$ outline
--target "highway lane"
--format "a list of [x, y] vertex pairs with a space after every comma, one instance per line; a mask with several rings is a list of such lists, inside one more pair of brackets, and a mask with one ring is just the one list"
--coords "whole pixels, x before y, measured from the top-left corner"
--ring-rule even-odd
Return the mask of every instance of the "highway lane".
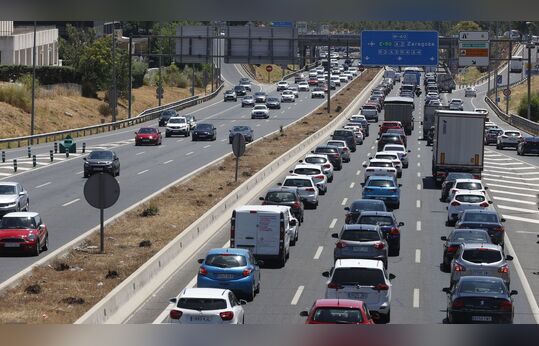
[[[392, 323], [444, 323], [446, 298], [441, 289], [449, 284], [449, 274], [441, 271], [439, 267], [442, 257], [442, 243], [439, 237], [449, 234], [451, 228], [445, 226], [446, 215], [445, 204], [439, 201], [439, 191], [430, 177], [431, 149], [420, 138], [419, 122], [408, 141], [410, 150], [410, 167], [405, 170], [400, 181], [403, 185], [401, 192], [401, 208], [395, 211], [398, 220], [403, 222], [400, 256], [389, 258], [389, 271], [398, 277], [393, 281]], [[344, 165], [344, 169], [336, 174], [335, 180], [329, 187], [327, 195], [322, 196], [317, 210], [306, 210], [305, 221], [300, 228], [300, 240], [292, 249], [290, 259], [283, 269], [262, 268], [262, 282], [261, 293], [251, 302], [246, 305], [246, 324], [282, 324], [303, 323], [304, 319], [299, 316], [300, 311], [310, 307], [314, 300], [324, 296], [326, 279], [320, 274], [332, 266], [335, 240], [331, 238], [330, 234], [338, 231], [344, 222], [345, 211], [341, 208], [361, 196], [360, 182], [364, 180], [362, 162], [375, 152], [375, 135], [371, 135], [352, 157], [352, 162]], [[224, 227], [209, 244], [192, 256], [192, 261], [182, 268], [162, 287], [152, 294], [151, 298], [129, 319], [127, 323], [140, 323], [161, 322], [166, 313], [168, 298], [175, 296], [183, 287], [195, 285], [194, 277], [199, 266], [195, 259], [203, 257], [209, 248], [226, 246], [228, 239], [228, 227]], [[515, 297], [515, 323], [535, 323], [521, 282], [515, 272], [515, 266], [510, 264], [512, 275], [512, 287], [521, 293]], [[516, 252], [520, 260], [533, 260], [534, 256], [528, 253]], [[416, 109], [421, 109], [423, 96], [416, 103]], [[376, 133], [376, 125], [372, 124], [372, 132]], [[250, 203], [259, 204], [256, 199]]]
[[[165, 138], [161, 147], [134, 147], [133, 142], [133, 129], [114, 134], [114, 142], [97, 145], [106, 148], [114, 148], [121, 160], [121, 174], [118, 179], [123, 192], [116, 205], [106, 211], [107, 216], [114, 215], [181, 177], [231, 151], [228, 141], [228, 129], [235, 124], [247, 124], [254, 128], [256, 138], [276, 130], [282, 125], [288, 124], [315, 109], [324, 101], [310, 98], [310, 93], [302, 93], [295, 103], [283, 104], [281, 110], [271, 110], [269, 120], [250, 120], [250, 108], [242, 109], [240, 103], [220, 101], [197, 107], [195, 111], [187, 110], [181, 114], [196, 114], [199, 122], [207, 120], [213, 123], [217, 128], [218, 137], [216, 142], [192, 142], [189, 138], [179, 137]], [[80, 157], [63, 162], [2, 179], [18, 181], [29, 190], [31, 202], [31, 210], [40, 212], [50, 231], [50, 251], [54, 250], [95, 226], [99, 222], [98, 213], [85, 202], [82, 190], [85, 181], [82, 177], [83, 163]], [[5, 256], [0, 258], [0, 281], [5, 280], [38, 259], [34, 257], [13, 257]], [[239, 70], [234, 68], [226, 74], [227, 79], [238, 80], [241, 75]], [[277, 95], [273, 85], [271, 95]], [[47, 255], [43, 252], [40, 257]]]

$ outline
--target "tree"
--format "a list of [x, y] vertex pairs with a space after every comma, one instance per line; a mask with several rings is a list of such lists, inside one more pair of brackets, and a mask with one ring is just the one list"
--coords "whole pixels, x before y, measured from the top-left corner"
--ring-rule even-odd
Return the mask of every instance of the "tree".
[[477, 23], [473, 21], [462, 21], [460, 22], [459, 22], [455, 25], [453, 27], [449, 32], [451, 34], [457, 34], [462, 31], [480, 31], [481, 29], [480, 25]]
[[71, 66], [77, 69], [80, 61], [80, 54], [87, 46], [92, 44], [96, 39], [95, 31], [91, 28], [77, 28], [69, 24], [66, 27], [67, 37], [66, 39], [62, 38], [59, 39], [59, 56], [63, 61], [63, 65]]

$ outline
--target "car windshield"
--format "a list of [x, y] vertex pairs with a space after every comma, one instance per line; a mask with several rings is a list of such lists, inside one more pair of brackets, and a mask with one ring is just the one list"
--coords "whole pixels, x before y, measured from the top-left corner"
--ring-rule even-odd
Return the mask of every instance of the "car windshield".
[[393, 166], [392, 163], [388, 162], [370, 162], [369, 167], [391, 167]]
[[258, 105], [253, 108], [256, 110], [265, 110], [266, 108], [266, 107], [262, 105]]
[[208, 255], [205, 260], [205, 265], [218, 267], [221, 268], [227, 268], [242, 267], [248, 265], [245, 257], [240, 255], [218, 254], [213, 255]]
[[321, 174], [321, 172], [319, 169], [313, 168], [296, 168], [294, 171], [295, 174], [304, 175], [314, 175]]
[[165, 110], [167, 111], [163, 111], [162, 115], [161, 113], [161, 118], [168, 119], [173, 116], [177, 114], [176, 113], [174, 110]]
[[249, 127], [247, 126], [236, 126], [232, 128], [233, 133], [234, 132], [238, 132], [249, 131]]
[[313, 187], [311, 181], [306, 179], [286, 179], [283, 185], [283, 186], [300, 187]]
[[490, 242], [488, 233], [484, 231], [457, 231], [452, 232], [452, 233], [449, 239], [451, 242], [468, 243], [488, 243]]
[[385, 205], [383, 201], [373, 200], [364, 200], [360, 201], [357, 201], [353, 202], [350, 208], [351, 212], [366, 211], [386, 211]]
[[88, 159], [108, 160], [112, 160], [113, 155], [112, 152], [108, 151], [93, 151], [89, 154]]
[[357, 224], [379, 225], [382, 226], [389, 226], [393, 225], [393, 219], [389, 216], [369, 215], [365, 215], [359, 217]]
[[186, 123], [186, 119], [184, 118], [171, 118], [169, 121], [169, 123], [174, 123], [172, 124], [179, 123]]
[[38, 226], [36, 226], [34, 218], [30, 217], [4, 217], [0, 223], [1, 223], [1, 228], [4, 229], [34, 229]]
[[364, 268], [336, 268], [332, 277], [331, 282], [336, 284], [345, 285], [375, 286], [379, 284], [383, 284], [385, 283], [383, 271], [378, 269]]
[[235, 86], [234, 89], [236, 91], [243, 91], [244, 89], [244, 87], [242, 86]]
[[280, 192], [275, 191], [277, 192], [268, 192], [265, 199], [266, 201], [278, 203], [287, 202], [294, 202], [296, 199], [294, 193], [284, 191]]
[[140, 129], [139, 129], [138, 133], [141, 134], [145, 134], [156, 133], [157, 131], [155, 129], [151, 128], [142, 128]]
[[345, 308], [330, 308], [323, 307], [317, 308], [313, 315], [312, 320], [316, 322], [325, 323], [345, 324], [352, 323], [359, 323], [363, 322], [363, 318], [359, 309]]
[[252, 96], [245, 96], [243, 99], [243, 101], [249, 100], [247, 101], [251, 101], [255, 98]]
[[15, 186], [5, 185], [0, 185], [0, 195], [9, 195], [16, 194], [16, 190]]
[[367, 185], [367, 187], [378, 187], [391, 188], [395, 187], [395, 185], [393, 181], [387, 180], [370, 180]]
[[263, 92], [255, 92], [255, 94], [253, 95], [258, 96], [265, 96], [267, 95]]
[[459, 293], [476, 294], [502, 294], [506, 293], [506, 287], [501, 280], [488, 280], [482, 279], [480, 280], [464, 280], [460, 283], [458, 291]]
[[498, 262], [502, 260], [502, 256], [500, 251], [483, 248], [477, 249], [468, 249], [463, 252], [462, 257], [465, 260], [474, 263], [491, 263]]
[[310, 163], [316, 164], [325, 163], [327, 162], [327, 159], [320, 157], [309, 157], [305, 159], [305, 162]]
[[481, 190], [482, 188], [482, 187], [481, 183], [471, 182], [459, 182], [456, 184], [456, 188], [458, 189], [469, 190]]
[[213, 129], [213, 125], [209, 124], [198, 124], [196, 128], [197, 130], [201, 130], [210, 131]]
[[227, 308], [227, 304], [226, 300], [222, 299], [202, 298], [180, 298], [177, 304], [177, 308], [185, 309], [201, 311], [214, 310], [222, 310]]
[[344, 230], [341, 236], [341, 240], [354, 241], [359, 241], [357, 242], [365, 241], [363, 242], [370, 241], [376, 241], [380, 240], [380, 236], [378, 232], [373, 230]]
[[270, 97], [272, 98], [268, 98], [267, 101], [268, 102], [272, 103], [273, 102], [277, 103], [278, 102], [280, 101], [276, 98]]
[[498, 217], [496, 214], [492, 213], [474, 213], [468, 212], [464, 214], [463, 219], [464, 222], [480, 222], [497, 223], [499, 222]]

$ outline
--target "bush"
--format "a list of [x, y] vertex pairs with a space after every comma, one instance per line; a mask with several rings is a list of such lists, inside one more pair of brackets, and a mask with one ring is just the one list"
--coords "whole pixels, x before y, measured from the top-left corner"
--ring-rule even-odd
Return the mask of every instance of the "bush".
[[[81, 80], [80, 76], [73, 67], [62, 66], [40, 66], [36, 68], [36, 77], [42, 85], [47, 85], [63, 83], [71, 83], [80, 84]], [[0, 81], [10, 82], [18, 80], [25, 75], [32, 75], [32, 66], [16, 65], [2, 65], [0, 68]]]
[[132, 87], [134, 88], [138, 88], [144, 85], [144, 77], [148, 68], [148, 64], [144, 62], [138, 61], [137, 62], [136, 60], [132, 62]]
[[105, 103], [103, 103], [99, 105], [98, 108], [99, 113], [103, 116], [107, 116], [111, 115], [112, 112], [110, 107], [109, 104]]
[[[539, 94], [532, 94], [531, 97], [531, 120], [537, 122], [539, 122]], [[522, 117], [527, 118], [528, 100], [526, 95], [521, 98], [518, 109], [518, 114]]]
[[[33, 79], [31, 74], [24, 74], [17, 79], [17, 83], [22, 84], [22, 85], [27, 91], [31, 91], [32, 87], [32, 79]], [[40, 83], [39, 84], [39, 80], [36, 76], [35, 85], [35, 86], [36, 91], [39, 87]]]
[[28, 92], [24, 86], [14, 84], [12, 85], [5, 85], [0, 87], [0, 102], [4, 102], [21, 109], [27, 112], [31, 112], [31, 98]]
[[158, 207], [154, 205], [150, 205], [150, 206], [146, 208], [141, 212], [140, 216], [145, 217], [149, 217], [158, 215], [159, 211], [159, 209]]

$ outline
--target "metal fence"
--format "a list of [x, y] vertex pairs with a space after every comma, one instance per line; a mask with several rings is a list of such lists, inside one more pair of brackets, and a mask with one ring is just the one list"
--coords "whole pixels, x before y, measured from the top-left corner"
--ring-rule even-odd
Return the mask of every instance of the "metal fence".
[[539, 135], [539, 123], [532, 121], [515, 114], [511, 113], [507, 114], [500, 109], [490, 98], [489, 96], [485, 96], [485, 101], [494, 111], [498, 117], [507, 123], [523, 131], [531, 134], [536, 136]]

